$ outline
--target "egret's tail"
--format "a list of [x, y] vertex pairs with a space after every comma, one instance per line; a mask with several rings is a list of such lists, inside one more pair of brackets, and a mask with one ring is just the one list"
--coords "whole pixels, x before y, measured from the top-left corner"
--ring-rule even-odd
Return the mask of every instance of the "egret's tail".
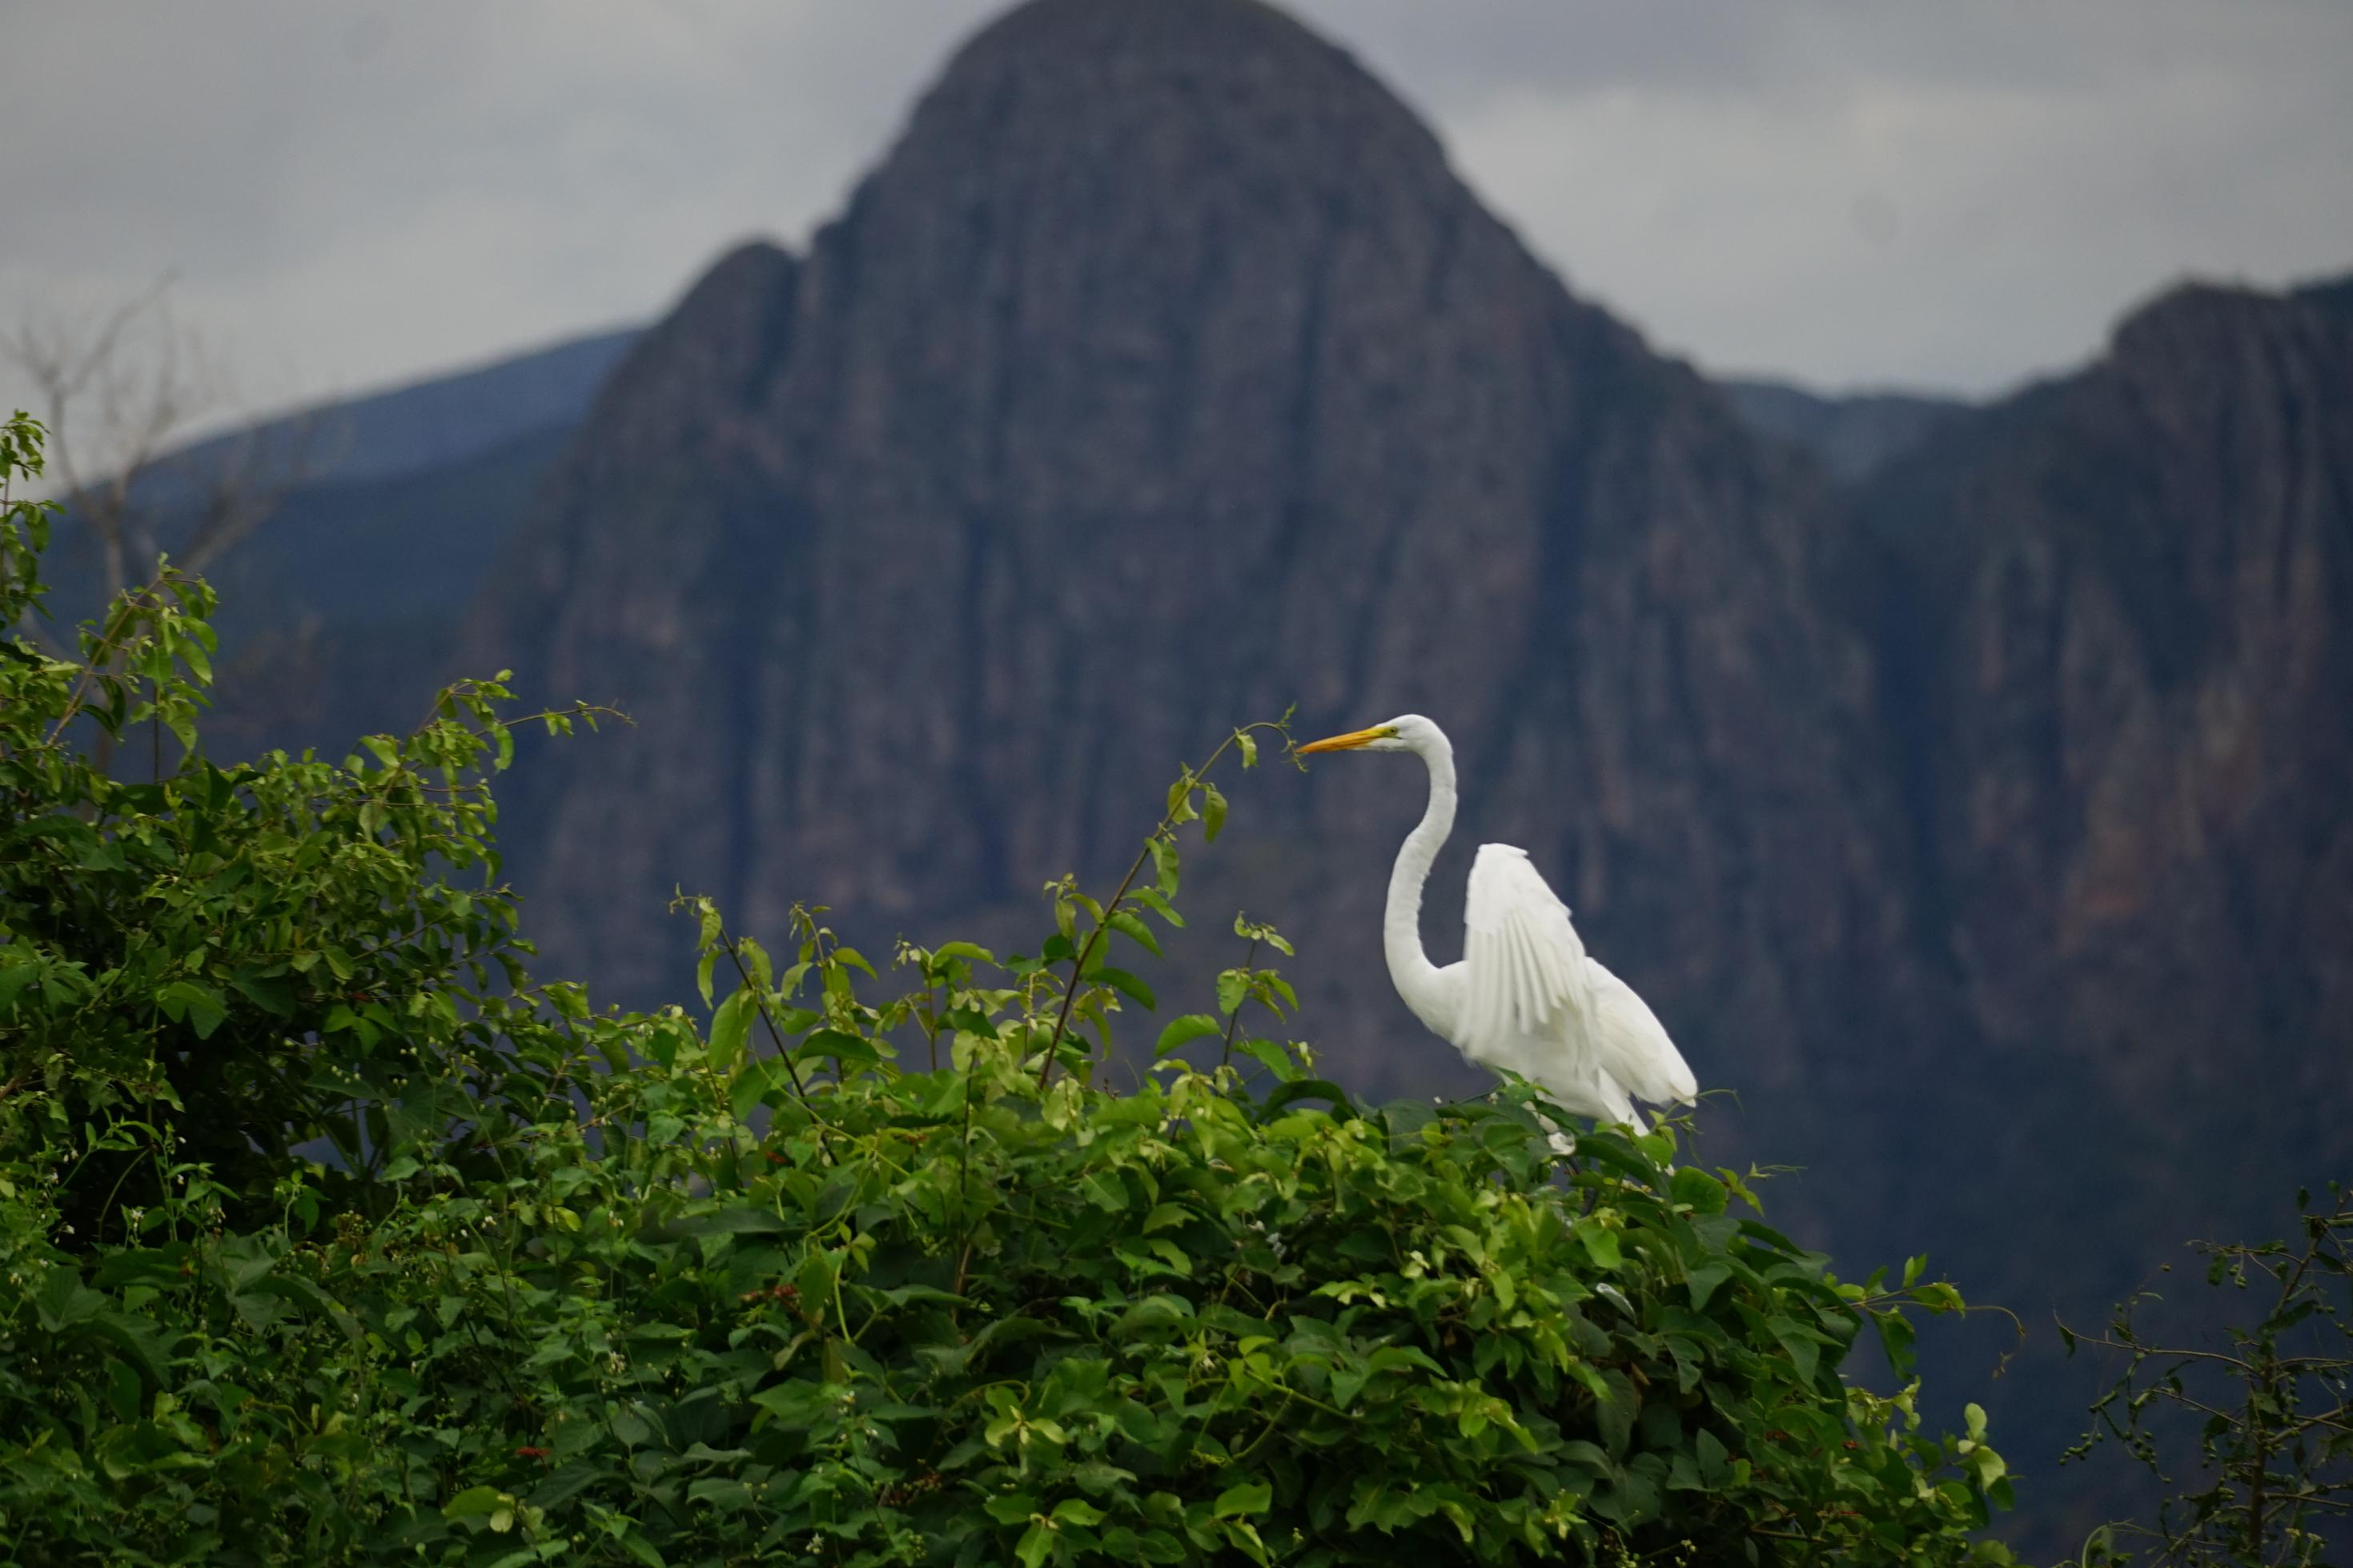
[[1594, 1005], [1592, 1037], [1597, 1058], [1604, 1072], [1634, 1096], [1652, 1103], [1668, 1104], [1694, 1100], [1698, 1093], [1697, 1079], [1655, 1015], [1634, 991], [1603, 965], [1588, 957], [1587, 961]]

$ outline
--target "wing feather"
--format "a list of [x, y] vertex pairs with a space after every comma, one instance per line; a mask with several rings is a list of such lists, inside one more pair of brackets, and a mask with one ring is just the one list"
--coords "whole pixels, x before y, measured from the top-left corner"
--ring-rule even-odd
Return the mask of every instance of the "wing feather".
[[1520, 849], [1493, 843], [1480, 848], [1468, 882], [1462, 1047], [1477, 1059], [1488, 1060], [1530, 1038], [1574, 1040], [1582, 1038], [1591, 1008], [1587, 956], [1565, 907]]
[[1584, 961], [1590, 981], [1595, 1051], [1601, 1068], [1639, 1099], [1662, 1104], [1695, 1100], [1698, 1091], [1695, 1077], [1659, 1020], [1636, 992], [1598, 961], [1588, 957]]

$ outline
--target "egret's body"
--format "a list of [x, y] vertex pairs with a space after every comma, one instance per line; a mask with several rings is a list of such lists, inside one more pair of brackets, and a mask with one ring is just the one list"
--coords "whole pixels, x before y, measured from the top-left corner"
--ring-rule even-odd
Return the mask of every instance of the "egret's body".
[[1436, 723], [1419, 715], [1406, 715], [1383, 725], [1303, 746], [1302, 753], [1347, 750], [1409, 752], [1420, 757], [1430, 772], [1430, 798], [1423, 818], [1403, 842], [1393, 869], [1385, 912], [1384, 948], [1392, 980], [1409, 1010], [1472, 1063], [1495, 1070], [1508, 1068], [1541, 1086], [1560, 1107], [1605, 1122], [1634, 1123], [1634, 1099], [1668, 1104], [1695, 1098], [1697, 1082], [1656, 1016], [1629, 986], [1587, 953], [1566, 909], [1520, 848], [1493, 843], [1480, 847], [1467, 886], [1465, 957], [1443, 967], [1430, 962], [1419, 929], [1422, 889], [1454, 822], [1457, 796], [1451, 746]]

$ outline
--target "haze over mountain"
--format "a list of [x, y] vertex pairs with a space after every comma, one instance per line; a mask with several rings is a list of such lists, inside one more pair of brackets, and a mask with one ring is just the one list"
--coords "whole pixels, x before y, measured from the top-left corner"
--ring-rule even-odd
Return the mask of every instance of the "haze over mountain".
[[1848, 485], [1872, 477], [1896, 458], [1907, 454], [1967, 405], [1958, 398], [1915, 393], [1884, 392], [1825, 395], [1765, 378], [1735, 378], [1718, 382], [1740, 416], [1757, 434], [1794, 447], [1814, 458], [1833, 479]]
[[[810, 900], [871, 946], [987, 930], [1035, 941], [1038, 884], [1069, 870], [1099, 886], [1126, 863], [1176, 761], [1293, 701], [1314, 734], [1416, 709], [1440, 718], [1460, 747], [1467, 809], [1425, 916], [1434, 951], [1451, 956], [1470, 846], [1491, 837], [1528, 847], [1601, 956], [1650, 998], [1706, 1083], [1740, 1091], [1706, 1110], [1707, 1158], [1798, 1163], [1773, 1211], [1857, 1275], [1926, 1246], [1979, 1297], [2087, 1319], [2191, 1235], [2274, 1224], [2293, 1187], [2347, 1171], [2353, 889], [2348, 607], [2353, 605], [2353, 322], [2341, 285], [2287, 296], [2186, 289], [2133, 315], [2094, 365], [1982, 407], [1714, 386], [1562, 285], [1458, 182], [1429, 132], [1345, 53], [1250, 0], [1032, 0], [965, 47], [887, 156], [803, 255], [756, 243], [729, 252], [602, 377], [572, 365], [586, 418], [304, 500], [240, 568], [322, 616], [311, 708], [271, 716], [270, 736], [341, 737], [417, 706], [441, 674], [512, 667], [531, 697], [617, 701], [637, 726], [530, 755], [501, 824], [550, 971], [630, 1001], [676, 994], [691, 935], [663, 916], [673, 887], [714, 892], [754, 933]], [[1186, 977], [1234, 960], [1224, 915], [1239, 905], [1300, 939], [1303, 1022], [1333, 1077], [1369, 1093], [1477, 1090], [1390, 994], [1377, 933], [1389, 858], [1423, 798], [1411, 764], [1345, 759], [1231, 783], [1235, 827], [1187, 871]], [[1937, 1398], [1982, 1397], [2039, 1487], [2079, 1415], [2088, 1374], [1981, 1381], [2002, 1341], [1988, 1330], [1936, 1368]]]

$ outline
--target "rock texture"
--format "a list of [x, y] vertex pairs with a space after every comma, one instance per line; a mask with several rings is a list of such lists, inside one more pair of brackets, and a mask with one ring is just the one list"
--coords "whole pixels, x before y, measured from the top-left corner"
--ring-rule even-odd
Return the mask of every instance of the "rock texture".
[[[1982, 1110], [1916, 1120], [1946, 1197], [1923, 1211], [1956, 1273], [2037, 1322], [2055, 1309], [2079, 1325], [2099, 1321], [2101, 1304], [2149, 1283], [2189, 1237], [2284, 1235], [2294, 1192], [2353, 1171], [2353, 319], [2327, 289], [2284, 298], [2200, 286], [2178, 290], [2129, 317], [2090, 368], [1953, 419], [1881, 473], [1862, 495], [1862, 512], [1900, 565], [1884, 583], [1879, 662], [1915, 847], [1908, 900], [1969, 1030], [1968, 1057], [1938, 1069]], [[2095, 1377], [2030, 1340], [2021, 1371], [1987, 1402], [2031, 1464], [2078, 1430]], [[2080, 1479], [2043, 1507], [2054, 1551], [2130, 1500]]]
[[[1973, 1020], [1993, 1046], [2081, 1057], [2116, 1105], [2143, 1119], [2179, 1123], [2184, 1096], [2274, 1116], [2322, 1106], [2341, 1113], [2353, 1040], [2353, 319], [2310, 299], [2193, 286], [2167, 296], [2124, 321], [2100, 363], [1958, 425], [1889, 472], [1869, 500], [1876, 521], [1914, 567], [1926, 614], [1916, 617], [1920, 767], [1914, 805], [1934, 849], [1933, 898]], [[2353, 1153], [2353, 1140], [2330, 1129], [2323, 1146]]]
[[[543, 940], [625, 994], [672, 980], [683, 941], [649, 942], [647, 918], [681, 880], [717, 890], [750, 929], [774, 929], [792, 900], [822, 900], [859, 930], [936, 936], [953, 912], [1021, 898], [1065, 869], [1098, 879], [1126, 862], [1176, 758], [1201, 755], [1230, 722], [1298, 704], [1309, 730], [1426, 710], [1461, 738], [1469, 792], [1464, 843], [1494, 837], [1531, 847], [1602, 952], [1655, 999], [1709, 1077], [1804, 1104], [1855, 1080], [1847, 1043], [1923, 1037], [1900, 814], [1873, 728], [1878, 701], [1866, 638], [1822, 607], [1850, 560], [1841, 509], [1808, 466], [1755, 444], [1712, 387], [1563, 289], [1454, 177], [1429, 132], [1352, 58], [1247, 0], [1039, 0], [974, 39], [805, 261], [757, 246], [730, 256], [630, 354], [478, 623], [478, 663], [513, 665], [550, 692], [620, 701], [638, 728], [540, 770], [548, 793], [519, 810]], [[1378, 961], [1376, 913], [1396, 840], [1421, 806], [1418, 772], [1351, 758], [1236, 789], [1238, 820], [1254, 836], [1217, 858], [1219, 892], [1304, 937], [1318, 1031], [1366, 1086], [1404, 1087], [1450, 1055], [1396, 1008]], [[1429, 930], [1441, 950], [1455, 941], [1464, 852], [1442, 867]]]

